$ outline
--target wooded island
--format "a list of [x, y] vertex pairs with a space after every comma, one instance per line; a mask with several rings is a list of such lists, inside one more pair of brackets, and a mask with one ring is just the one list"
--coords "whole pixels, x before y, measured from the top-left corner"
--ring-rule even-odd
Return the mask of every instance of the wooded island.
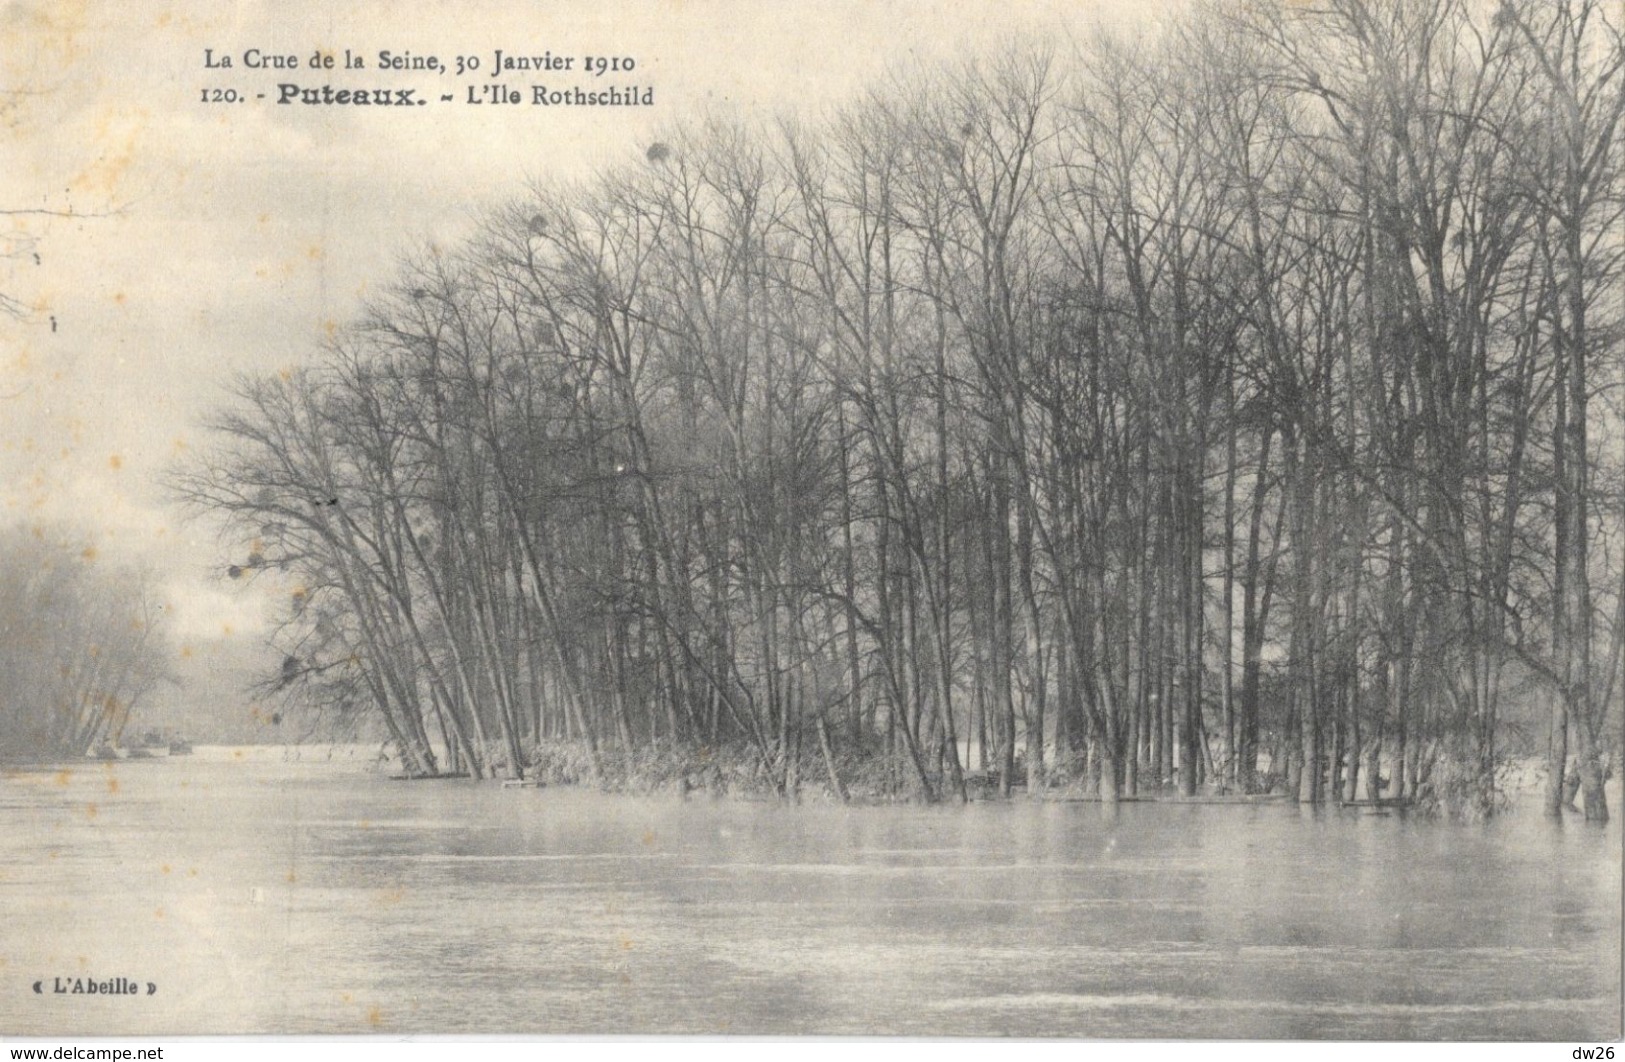
[[1621, 118], [1625, 111], [1625, 51], [1619, 7], [1603, 0], [1330, 0], [1314, 5], [1222, 3], [1190, 10], [1152, 34], [1009, 46], [951, 68], [899, 73], [829, 114], [697, 117], [584, 184], [534, 183], [458, 247], [424, 247], [307, 366], [243, 381], [175, 488], [199, 509], [228, 516], [241, 544], [228, 576], [264, 580], [286, 598], [279, 694], [385, 727], [408, 773], [600, 778], [655, 767], [700, 783], [962, 800], [974, 784], [1083, 787], [1105, 802], [1154, 791], [1285, 792], [1306, 803], [1387, 798], [1476, 813], [1494, 810], [1503, 765], [1540, 756], [1554, 816], [1577, 777], [1587, 819], [1607, 819], [1603, 783], [1619, 748], [1625, 597]]

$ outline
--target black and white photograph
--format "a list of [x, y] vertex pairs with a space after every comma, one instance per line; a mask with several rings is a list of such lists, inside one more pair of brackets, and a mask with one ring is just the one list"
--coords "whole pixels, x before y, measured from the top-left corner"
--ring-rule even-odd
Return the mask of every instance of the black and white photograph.
[[1005, 1041], [1552, 1045], [1540, 1058], [1610, 1059], [1622, 1035], [1622, 755], [1625, 751], [1625, 6], [1618, 0], [412, 0], [0, 1], [0, 1040], [142, 1046], [191, 1038], [633, 1037]]

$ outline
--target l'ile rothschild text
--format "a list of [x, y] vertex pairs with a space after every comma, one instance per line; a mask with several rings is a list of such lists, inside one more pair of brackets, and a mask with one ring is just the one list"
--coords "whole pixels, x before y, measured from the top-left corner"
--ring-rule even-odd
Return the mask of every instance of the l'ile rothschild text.
[[[638, 59], [627, 55], [568, 54], [550, 49], [516, 51], [498, 48], [487, 54], [455, 54], [447, 60], [438, 55], [388, 49], [365, 53], [352, 49], [316, 49], [308, 54], [253, 47], [237, 51], [204, 48], [203, 66], [219, 82], [202, 87], [200, 103], [211, 104], [262, 102], [281, 106], [422, 107], [432, 103], [481, 106], [525, 105], [548, 107], [652, 107], [656, 88], [640, 81]], [[402, 83], [401, 74], [412, 76], [412, 84]]]

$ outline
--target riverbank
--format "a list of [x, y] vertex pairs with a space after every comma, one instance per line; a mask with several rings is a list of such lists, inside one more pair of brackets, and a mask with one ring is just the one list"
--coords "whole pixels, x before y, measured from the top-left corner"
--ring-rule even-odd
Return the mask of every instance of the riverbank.
[[[958, 787], [948, 772], [931, 775], [929, 793], [904, 757], [878, 748], [849, 747], [828, 756], [804, 755], [788, 770], [781, 761], [769, 763], [750, 746], [736, 745], [712, 749], [655, 744], [631, 750], [599, 749], [595, 757], [585, 744], [565, 742], [533, 748], [526, 765], [526, 779], [540, 785], [585, 787], [638, 796], [672, 795], [681, 798], [768, 800], [884, 805], [958, 800]], [[1375, 796], [1362, 781], [1354, 798], [1327, 800], [1327, 805], [1413, 811], [1433, 818], [1482, 819], [1538, 797], [1546, 785], [1547, 768], [1536, 758], [1505, 761], [1497, 770], [1494, 793], [1483, 794], [1471, 773], [1442, 759], [1430, 769], [1417, 793], [1398, 799], [1388, 787]], [[963, 770], [966, 800], [1014, 799], [1100, 803], [1098, 775], [1081, 758], [1052, 760], [1037, 789], [1030, 787], [1027, 769], [1020, 760], [1007, 788], [997, 769]], [[1182, 796], [1174, 784], [1143, 786], [1119, 796], [1119, 802], [1162, 802], [1192, 804], [1252, 804], [1295, 803], [1295, 797], [1282, 783], [1266, 776], [1263, 791], [1250, 793], [1211, 784], [1199, 786], [1194, 795]], [[1617, 785], [1606, 787], [1612, 805], [1618, 808]]]
[[[886, 755], [882, 748], [837, 750], [833, 758], [845, 797], [834, 785], [820, 755], [805, 756], [793, 772], [794, 790], [785, 792], [782, 765], [770, 772], [751, 747], [679, 748], [657, 743], [628, 752], [618, 748], [599, 749], [596, 769], [585, 743], [555, 742], [528, 752], [524, 773], [527, 785], [661, 799], [873, 806], [930, 804], [906, 758]], [[298, 764], [308, 768], [326, 764], [405, 782], [468, 782], [468, 775], [458, 770], [427, 778], [406, 777], [397, 759], [375, 744], [317, 743], [302, 745], [197, 745], [194, 755], [201, 762]], [[1041, 789], [1028, 789], [1025, 767], [1019, 762], [1007, 799], [1002, 794], [997, 771], [966, 770], [966, 795], [971, 802], [1099, 803], [1098, 783], [1078, 763], [1052, 762]], [[1247, 794], [1212, 786], [1200, 786], [1194, 796], [1182, 797], [1174, 786], [1141, 786], [1138, 792], [1120, 796], [1120, 803], [1265, 806], [1294, 804], [1293, 796], [1278, 786], [1270, 792]], [[1535, 807], [1545, 786], [1546, 768], [1538, 759], [1527, 758], [1506, 763], [1499, 772], [1496, 811]], [[1362, 781], [1359, 800], [1328, 801], [1328, 806], [1407, 812], [1438, 818], [1475, 819], [1485, 816], [1463, 812], [1457, 787], [1454, 811], [1434, 787], [1419, 801], [1369, 798]], [[53, 774], [97, 767], [135, 767], [166, 762], [163, 757], [152, 760], [123, 760], [100, 763], [93, 759], [2, 764], [4, 774]], [[933, 777], [939, 802], [959, 803], [950, 779]], [[1625, 806], [1617, 777], [1605, 787], [1611, 810]], [[487, 784], [511, 780], [507, 771]]]

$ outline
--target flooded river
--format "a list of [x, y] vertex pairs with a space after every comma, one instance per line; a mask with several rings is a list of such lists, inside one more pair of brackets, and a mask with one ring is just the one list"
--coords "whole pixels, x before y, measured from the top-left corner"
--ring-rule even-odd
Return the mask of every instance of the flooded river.
[[[191, 757], [6, 772], [0, 787], [0, 1031], [19, 1034], [272, 1032], [747, 1033], [1123, 1037], [1604, 1039], [1620, 1036], [1620, 828], [1550, 827], [1531, 809], [1483, 826], [1440, 824], [1353, 810], [1314, 813], [1289, 806], [1124, 805], [1113, 818], [1090, 804], [981, 803], [965, 808], [800, 806], [633, 798], [455, 782], [395, 782], [319, 751], [201, 749]], [[138, 994], [73, 994], [75, 979], [138, 986]]]

